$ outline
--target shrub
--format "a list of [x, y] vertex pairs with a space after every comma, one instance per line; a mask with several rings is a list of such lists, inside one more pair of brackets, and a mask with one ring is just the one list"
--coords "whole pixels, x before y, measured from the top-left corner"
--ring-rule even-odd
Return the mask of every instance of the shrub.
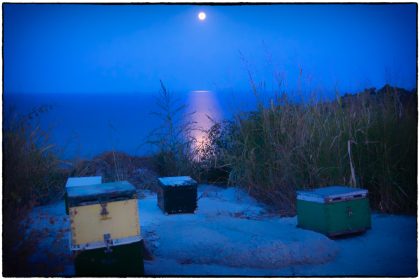
[[47, 202], [62, 195], [65, 177], [65, 172], [59, 169], [60, 163], [53, 146], [49, 141], [49, 135], [41, 129], [37, 122], [40, 114], [48, 110], [48, 107], [41, 107], [24, 116], [15, 114], [13, 110], [7, 110], [4, 116], [3, 137], [3, 241], [3, 267], [4, 275], [11, 276], [28, 275], [28, 257], [33, 249], [35, 241], [25, 235], [25, 221], [29, 212], [35, 205]]
[[102, 176], [104, 182], [122, 181], [126, 180], [133, 184], [136, 187], [140, 189], [146, 189], [155, 190], [157, 186], [157, 176], [155, 172], [156, 168], [152, 158], [131, 156], [123, 152], [111, 151], [113, 152], [105, 152], [95, 157], [91, 160], [78, 160], [74, 163], [74, 167], [71, 172], [70, 176], [74, 177], [85, 176]]

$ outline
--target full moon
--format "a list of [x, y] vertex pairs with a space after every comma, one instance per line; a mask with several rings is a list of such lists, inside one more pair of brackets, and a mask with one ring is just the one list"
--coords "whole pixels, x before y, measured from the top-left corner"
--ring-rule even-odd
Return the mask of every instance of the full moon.
[[198, 17], [200, 21], [204, 21], [206, 18], [206, 14], [204, 12], [200, 12], [198, 15]]

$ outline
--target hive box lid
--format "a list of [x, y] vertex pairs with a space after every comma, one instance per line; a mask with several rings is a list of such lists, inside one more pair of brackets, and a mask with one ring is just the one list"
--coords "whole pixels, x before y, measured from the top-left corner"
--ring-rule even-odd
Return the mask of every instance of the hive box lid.
[[300, 200], [315, 202], [323, 203], [338, 200], [349, 198], [366, 197], [368, 192], [366, 189], [357, 188], [342, 186], [329, 186], [331, 187], [326, 187], [305, 191], [297, 191], [297, 199]]
[[159, 181], [162, 186], [171, 187], [184, 186], [188, 186], [195, 185], [198, 183], [189, 176], [178, 176], [176, 177], [164, 177], [158, 178]]
[[78, 186], [83, 186], [90, 185], [101, 184], [102, 182], [102, 176], [92, 176], [88, 177], [71, 177], [67, 179], [66, 188]]
[[136, 190], [133, 185], [126, 181], [121, 181], [119, 182], [114, 182], [83, 186], [78, 186], [72, 187], [67, 190], [68, 197], [68, 201], [70, 206], [76, 205], [82, 203], [89, 202], [108, 201], [125, 199], [134, 198], [136, 194]]

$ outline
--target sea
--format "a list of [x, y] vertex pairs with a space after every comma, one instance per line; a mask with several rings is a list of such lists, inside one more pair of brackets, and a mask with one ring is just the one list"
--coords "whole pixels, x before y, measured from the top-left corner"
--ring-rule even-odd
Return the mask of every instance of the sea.
[[[103, 152], [110, 151], [118, 151], [137, 156], [148, 156], [154, 152], [154, 147], [148, 144], [148, 140], [163, 123], [162, 115], [163, 111], [159, 106], [159, 100], [160, 92], [154, 93], [125, 93], [117, 94], [113, 93], [95, 94], [86, 93], [64, 94], [17, 94], [7, 93], [3, 94], [3, 123], [14, 117], [27, 114], [41, 106], [50, 108], [45, 112], [41, 113], [33, 122], [49, 135], [48, 141], [54, 145], [62, 158], [67, 159], [90, 159]], [[179, 122], [194, 122], [196, 127], [203, 129], [208, 129], [216, 121], [232, 119], [234, 115], [240, 112], [249, 111], [256, 108], [257, 98], [250, 92], [218, 92], [203, 90], [171, 93], [173, 108], [183, 107], [178, 116], [183, 119], [178, 119]], [[193, 135], [199, 138], [204, 135]]]

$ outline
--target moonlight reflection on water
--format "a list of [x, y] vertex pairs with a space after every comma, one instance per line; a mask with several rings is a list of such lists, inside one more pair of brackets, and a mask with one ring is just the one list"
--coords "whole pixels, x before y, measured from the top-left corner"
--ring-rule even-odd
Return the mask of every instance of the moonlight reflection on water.
[[216, 94], [214, 92], [205, 90], [198, 90], [190, 92], [188, 100], [188, 108], [190, 112], [194, 112], [191, 117], [190, 121], [194, 122], [197, 129], [192, 130], [192, 135], [196, 140], [194, 148], [196, 148], [199, 152], [209, 141], [205, 131], [211, 128], [214, 122], [220, 121], [222, 117], [222, 113], [220, 107]]

